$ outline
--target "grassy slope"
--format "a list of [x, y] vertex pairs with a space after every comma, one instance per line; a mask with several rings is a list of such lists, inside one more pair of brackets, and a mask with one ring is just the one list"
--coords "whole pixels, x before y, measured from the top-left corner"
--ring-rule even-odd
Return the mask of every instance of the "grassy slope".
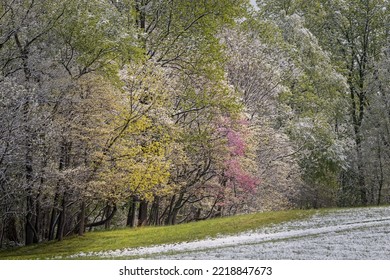
[[66, 239], [61, 242], [54, 241], [41, 244], [22, 247], [12, 250], [0, 251], [0, 259], [41, 259], [52, 258], [56, 256], [66, 257], [79, 252], [101, 251], [149, 246], [154, 245], [190, 241], [202, 239], [209, 237], [215, 237], [219, 235], [228, 235], [246, 231], [275, 223], [305, 218], [315, 213], [313, 210], [291, 210], [293, 211], [269, 212], [214, 219], [210, 220], [173, 226], [159, 227], [147, 227], [132, 229], [127, 228], [118, 230], [94, 232], [88, 233], [81, 237], [76, 236]]

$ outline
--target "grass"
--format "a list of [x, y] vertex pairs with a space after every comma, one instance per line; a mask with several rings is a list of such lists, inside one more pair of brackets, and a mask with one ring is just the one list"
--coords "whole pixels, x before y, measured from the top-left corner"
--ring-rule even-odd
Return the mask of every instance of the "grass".
[[74, 254], [81, 252], [92, 252], [141, 247], [165, 244], [198, 240], [210, 237], [216, 237], [220, 235], [230, 235], [255, 229], [260, 227], [292, 220], [307, 218], [317, 212], [313, 210], [292, 210], [290, 211], [284, 211], [260, 213], [221, 218], [172, 226], [156, 227], [146, 227], [131, 229], [128, 228], [116, 230], [95, 232], [87, 233], [83, 236], [75, 236], [67, 238], [60, 242], [54, 241], [22, 247], [16, 249], [0, 251], [0, 259], [51, 259], [57, 257], [66, 258]]

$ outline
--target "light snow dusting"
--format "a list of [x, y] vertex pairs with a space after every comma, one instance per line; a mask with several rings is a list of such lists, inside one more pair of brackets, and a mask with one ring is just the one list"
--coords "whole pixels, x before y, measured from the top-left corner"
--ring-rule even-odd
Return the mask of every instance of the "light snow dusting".
[[390, 260], [390, 207], [383, 207], [379, 208], [363, 208], [333, 211], [326, 214], [316, 215], [308, 219], [288, 222], [237, 235], [184, 243], [173, 244], [133, 249], [127, 249], [94, 253], [82, 253], [71, 257], [96, 256], [94, 257], [113, 258], [172, 259], [211, 259], [215, 260], [222, 259], [283, 259], [292, 260], [301, 259], [305, 260], [316, 259], [366, 259], [370, 260], [383, 259]]

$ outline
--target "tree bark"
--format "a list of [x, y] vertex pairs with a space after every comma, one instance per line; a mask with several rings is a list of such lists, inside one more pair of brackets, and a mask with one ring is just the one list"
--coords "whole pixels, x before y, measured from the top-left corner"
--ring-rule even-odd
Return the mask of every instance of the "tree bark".
[[147, 225], [147, 220], [148, 202], [145, 200], [141, 200], [139, 208], [138, 225], [139, 226], [143, 226]]
[[126, 225], [130, 227], [136, 227], [136, 201], [137, 201], [135, 197], [134, 196], [130, 199], [129, 203], [129, 207], [127, 219]]
[[59, 241], [63, 240], [64, 234], [65, 225], [66, 213], [66, 193], [64, 192], [62, 199], [61, 210], [59, 218], [57, 232], [56, 239]]
[[155, 197], [150, 211], [149, 220], [149, 225], [159, 225], [160, 213], [160, 197], [156, 196]]
[[377, 205], [380, 205], [381, 201], [382, 192], [384, 180], [384, 176], [382, 158], [382, 154], [380, 140], [378, 135], [377, 143], [378, 147], [377, 148], [377, 152], [379, 164], [379, 167], [378, 190]]
[[49, 241], [54, 239], [55, 228], [58, 220], [57, 207], [58, 202], [59, 198], [59, 192], [57, 191], [54, 197], [53, 207], [52, 208], [50, 220], [49, 227]]
[[84, 235], [85, 229], [85, 215], [86, 207], [84, 199], [81, 204], [80, 214], [79, 217], [78, 234], [80, 236]]
[[178, 198], [175, 203], [175, 197], [177, 196], [173, 196], [171, 203], [170, 210], [168, 214], [167, 223], [169, 225], [175, 225], [176, 223], [178, 213], [184, 204], [183, 203], [184, 193], [180, 193], [179, 197]]
[[85, 227], [92, 227], [104, 225], [112, 219], [117, 211], [117, 208], [115, 204], [112, 208], [112, 210], [110, 214], [108, 215], [106, 219], [101, 220], [101, 221], [88, 224], [85, 225]]
[[17, 229], [16, 223], [16, 219], [14, 215], [11, 215], [6, 221], [5, 225], [3, 227], [3, 231], [5, 234], [7, 239], [16, 243], [19, 243], [19, 239]]

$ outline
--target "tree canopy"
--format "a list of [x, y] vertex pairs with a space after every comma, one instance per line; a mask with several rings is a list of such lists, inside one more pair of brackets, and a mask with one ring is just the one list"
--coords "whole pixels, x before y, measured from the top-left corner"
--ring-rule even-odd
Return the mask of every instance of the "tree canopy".
[[390, 201], [389, 104], [389, 2], [384, 0], [365, 0], [343, 1], [257, 0], [257, 10], [246, 0], [175, 1], [171, 0], [67, 1], [35, 0], [0, 0], [0, 247], [23, 245], [57, 239], [102, 227], [166, 225], [250, 212], [294, 208], [379, 204]]

